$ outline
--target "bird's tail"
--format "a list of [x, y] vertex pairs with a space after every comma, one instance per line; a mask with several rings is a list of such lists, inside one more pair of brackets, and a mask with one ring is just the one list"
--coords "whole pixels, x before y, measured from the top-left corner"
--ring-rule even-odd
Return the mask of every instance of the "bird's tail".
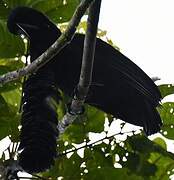
[[56, 109], [57, 109], [57, 105], [60, 99], [60, 95], [54, 83], [54, 74], [48, 70], [45, 72], [38, 71], [36, 75], [31, 75], [26, 81], [24, 87], [21, 125], [22, 125], [20, 138], [21, 140], [19, 148], [22, 151], [19, 155], [19, 163], [22, 168], [27, 172], [31, 173], [35, 173], [43, 171], [49, 168], [54, 164], [54, 159], [56, 156], [56, 140], [58, 135], [57, 124], [58, 123]]
[[158, 111], [157, 111], [156, 107], [153, 107], [155, 106], [151, 104], [146, 101], [144, 103], [144, 114], [142, 119], [144, 130], [146, 134], [147, 135], [151, 135], [156, 133], [160, 131], [162, 124], [161, 118]]

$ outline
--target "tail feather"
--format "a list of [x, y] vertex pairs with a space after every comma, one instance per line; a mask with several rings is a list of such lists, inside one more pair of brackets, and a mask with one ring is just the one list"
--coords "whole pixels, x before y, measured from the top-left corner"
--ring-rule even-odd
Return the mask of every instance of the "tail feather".
[[155, 107], [147, 102], [146, 100], [145, 102], [144, 113], [142, 121], [144, 125], [143, 128], [144, 126], [144, 130], [146, 134], [147, 135], [151, 135], [156, 133], [159, 132], [162, 125], [161, 119], [159, 114], [156, 108], [157, 107]]

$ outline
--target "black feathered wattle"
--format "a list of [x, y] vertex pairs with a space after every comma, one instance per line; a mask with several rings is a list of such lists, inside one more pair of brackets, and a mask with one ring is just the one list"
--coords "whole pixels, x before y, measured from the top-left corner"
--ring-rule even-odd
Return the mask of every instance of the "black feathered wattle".
[[[117, 50], [105, 42], [97, 38], [96, 43], [96, 48], [94, 60], [93, 75], [92, 83], [88, 95], [85, 102], [115, 116], [129, 123], [143, 127], [146, 134], [149, 135], [153, 134], [159, 131], [162, 123], [156, 108], [159, 104], [161, 97], [160, 91], [151, 79], [138, 66]], [[52, 83], [57, 86], [66, 94], [71, 96], [78, 83], [80, 73], [83, 49], [84, 35], [76, 34], [71, 42], [44, 67], [39, 70], [34, 77], [36, 78], [36, 82], [34, 81], [32, 75], [27, 81], [29, 82], [25, 89], [24, 101], [28, 101], [28, 105], [23, 106], [24, 111], [22, 120], [21, 147], [24, 149], [20, 156], [20, 162], [22, 167], [29, 172], [41, 171], [49, 167], [55, 154], [54, 147], [55, 147], [54, 138], [58, 135], [50, 123], [55, 126], [55, 115], [56, 109], [49, 111], [49, 107], [45, 108], [43, 101], [48, 96], [56, 96], [56, 92], [51, 88], [50, 84]], [[42, 13], [27, 7], [18, 7], [11, 12], [7, 24], [9, 31], [14, 34], [23, 34], [27, 36], [30, 42], [30, 49], [31, 61], [35, 60], [40, 55], [50, 46], [52, 45], [61, 34], [60, 30]], [[45, 131], [44, 123], [48, 124], [48, 132]], [[53, 115], [49, 117], [43, 114], [48, 112]], [[54, 78], [53, 79], [49, 79], [49, 73], [51, 73]], [[40, 79], [43, 83], [37, 83]], [[30, 156], [34, 159], [29, 160]], [[50, 89], [48, 88], [47, 84], [49, 84]], [[36, 107], [36, 111], [32, 110]], [[39, 150], [42, 151], [39, 155]], [[43, 158], [40, 162], [40, 160], [43, 155]], [[48, 138], [50, 141], [46, 142]], [[33, 162], [36, 164], [33, 166]]]
[[22, 110], [22, 116], [21, 123], [22, 127], [20, 137], [21, 141], [20, 143], [19, 150], [22, 150], [19, 157], [19, 163], [25, 171], [30, 173], [34, 173], [42, 171], [50, 168], [50, 166], [54, 164], [54, 159], [57, 155], [56, 151], [57, 147], [56, 141], [58, 136], [57, 123], [58, 123], [56, 109], [57, 111], [57, 105], [60, 99], [60, 96], [56, 88], [54, 74], [50, 71], [43, 71], [43, 69], [38, 71], [38, 73], [29, 77], [26, 81], [24, 85], [24, 90]]

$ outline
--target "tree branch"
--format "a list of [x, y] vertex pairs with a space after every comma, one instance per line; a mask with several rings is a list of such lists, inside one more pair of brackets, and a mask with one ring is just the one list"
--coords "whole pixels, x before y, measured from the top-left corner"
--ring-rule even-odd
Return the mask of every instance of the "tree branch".
[[87, 23], [87, 31], [85, 37], [83, 53], [82, 64], [80, 77], [76, 92], [69, 108], [69, 112], [67, 112], [62, 121], [59, 122], [58, 128], [60, 133], [63, 133], [68, 126], [75, 120], [77, 116], [83, 112], [83, 105], [89, 89], [91, 83], [92, 77], [93, 64], [95, 51], [96, 39], [97, 30], [99, 17], [100, 12], [101, 0], [96, 0], [90, 5], [89, 9], [89, 13]]
[[0, 84], [2, 85], [8, 82], [10, 82], [17, 79], [35, 72], [40, 68], [47, 63], [52, 60], [52, 58], [60, 52], [71, 40], [82, 17], [86, 11], [90, 4], [94, 0], [82, 0], [78, 7], [77, 8], [67, 27], [67, 28], [63, 34], [62, 32], [62, 34], [51, 47], [46, 50], [45, 52], [29, 65], [25, 67], [18, 70], [7, 73], [1, 76], [0, 77]]

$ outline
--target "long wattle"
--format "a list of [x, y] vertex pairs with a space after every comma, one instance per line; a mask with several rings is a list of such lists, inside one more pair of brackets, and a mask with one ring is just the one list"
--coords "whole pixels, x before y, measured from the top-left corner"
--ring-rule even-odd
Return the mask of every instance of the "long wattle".
[[55, 84], [54, 78], [54, 74], [48, 70], [49, 71], [38, 72], [37, 74], [30, 76], [27, 80], [24, 85], [24, 91], [21, 123], [22, 127], [20, 137], [20, 143], [19, 150], [21, 149], [22, 151], [19, 156], [19, 163], [23, 169], [27, 172], [31, 173], [35, 173], [43, 171], [50, 168], [50, 166], [54, 164], [54, 160], [57, 155], [57, 145], [56, 143], [58, 134], [57, 125], [58, 121], [56, 104], [59, 104], [60, 97]]

